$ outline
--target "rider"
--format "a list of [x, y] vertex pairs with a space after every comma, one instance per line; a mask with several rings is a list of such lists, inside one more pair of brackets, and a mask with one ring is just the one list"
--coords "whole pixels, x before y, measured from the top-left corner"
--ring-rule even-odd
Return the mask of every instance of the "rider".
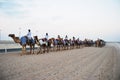
[[48, 33], [46, 33], [45, 38], [48, 42], [49, 37]]
[[49, 45], [49, 37], [48, 33], [46, 33], [45, 38], [43, 42], [47, 45]]
[[65, 39], [66, 40], [68, 40], [68, 36], [66, 34]]
[[58, 35], [58, 39], [61, 39], [60, 35]]
[[73, 41], [75, 41], [75, 37], [73, 35]]
[[31, 31], [32, 30], [28, 29], [27, 37], [28, 39], [28, 44], [31, 40], [32, 41]]
[[58, 35], [58, 37], [57, 41], [58, 45], [60, 45], [61, 39], [60, 35]]
[[69, 41], [68, 43], [68, 36], [66, 35], [64, 40], [64, 44], [67, 45], [68, 45]]

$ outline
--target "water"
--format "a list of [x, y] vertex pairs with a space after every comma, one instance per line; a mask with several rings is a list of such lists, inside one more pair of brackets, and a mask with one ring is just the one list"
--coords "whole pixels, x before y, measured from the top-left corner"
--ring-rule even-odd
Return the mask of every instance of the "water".
[[[10, 52], [21, 51], [21, 45], [12, 41], [0, 41], [0, 53], [5, 53]], [[29, 49], [28, 46], [27, 49]]]

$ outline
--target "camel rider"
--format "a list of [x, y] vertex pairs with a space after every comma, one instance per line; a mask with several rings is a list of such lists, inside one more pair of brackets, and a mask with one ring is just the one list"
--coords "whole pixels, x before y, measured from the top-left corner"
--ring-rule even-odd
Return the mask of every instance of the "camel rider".
[[48, 33], [46, 33], [45, 38], [48, 42], [48, 40], [49, 38]]
[[61, 39], [60, 35], [58, 35], [58, 39]]
[[49, 41], [49, 37], [48, 33], [46, 33], [45, 38], [43, 42], [47, 45], [50, 43], [47, 41]]
[[27, 36], [28, 40], [28, 44], [30, 42], [32, 42], [31, 30], [29, 28], [28, 30]]
[[67, 45], [68, 45], [68, 36], [66, 35], [64, 40], [64, 44]]
[[73, 41], [75, 41], [75, 37], [73, 35]]
[[58, 37], [57, 42], [59, 46], [61, 43], [61, 38], [59, 34]]
[[73, 35], [73, 39], [72, 43], [75, 44], [75, 37]]
[[66, 40], [68, 40], [68, 36], [66, 34], [65, 39]]

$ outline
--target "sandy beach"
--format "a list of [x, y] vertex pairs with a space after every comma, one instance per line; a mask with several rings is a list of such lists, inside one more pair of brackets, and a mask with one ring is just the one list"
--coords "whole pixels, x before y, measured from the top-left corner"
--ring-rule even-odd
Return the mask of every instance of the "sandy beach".
[[52, 52], [43, 54], [33, 55], [26, 55], [20, 56], [20, 54], [15, 54], [20, 52], [4, 54], [0, 54], [0, 80], [120, 80], [120, 44], [118, 43], [107, 43], [107, 45], [106, 46], [101, 48], [91, 47], [86, 47], [78, 49], [68, 50], [56, 52]]

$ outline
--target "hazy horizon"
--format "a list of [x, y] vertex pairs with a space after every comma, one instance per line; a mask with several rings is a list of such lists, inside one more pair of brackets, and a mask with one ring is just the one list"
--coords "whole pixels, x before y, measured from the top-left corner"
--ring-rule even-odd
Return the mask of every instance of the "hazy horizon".
[[14, 34], [17, 36], [23, 36], [27, 34], [28, 29], [31, 29], [33, 37], [35, 35], [36, 35], [40, 38], [44, 37], [45, 35], [45, 33], [49, 33], [49, 36], [52, 37], [57, 37], [57, 35], [61, 35], [61, 37], [65, 38], [65, 35], [68, 35], [68, 38], [72, 38], [74, 36], [83, 40], [86, 38], [95, 40], [95, 39], [99, 38], [103, 39], [107, 41], [120, 41], [120, 1], [118, 0], [0, 0], [0, 31], [1, 37], [0, 35], [0, 40], [11, 40], [10, 36], [9, 38], [8, 35], [9, 34]]

